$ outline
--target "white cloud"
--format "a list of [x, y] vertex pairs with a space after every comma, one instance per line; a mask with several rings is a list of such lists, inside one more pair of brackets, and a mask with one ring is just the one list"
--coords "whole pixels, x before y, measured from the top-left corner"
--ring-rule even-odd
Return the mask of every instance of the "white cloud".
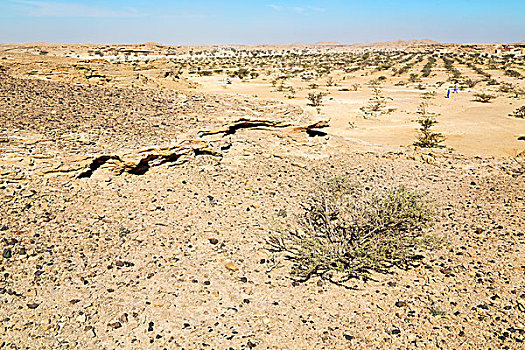
[[312, 6], [308, 6], [304, 7], [302, 6], [286, 7], [279, 4], [268, 4], [267, 6], [271, 8], [276, 11], [291, 11], [296, 13], [307, 14], [314, 12], [324, 12], [325, 10], [324, 8]]
[[301, 13], [305, 12], [306, 9], [302, 7], [292, 7], [291, 9], [295, 12]]
[[310, 6], [308, 8], [313, 11], [318, 12], [323, 12], [326, 10], [323, 8], [318, 7]]
[[21, 5], [29, 16], [38, 17], [106, 17], [115, 18], [138, 17], [146, 15], [142, 14], [137, 10], [133, 8], [128, 8], [124, 10], [114, 10], [106, 8], [76, 3], [64, 3], [52, 1], [12, 0], [12, 2]]
[[179, 12], [181, 13], [171, 14], [167, 14], [158, 16], [158, 18], [162, 18], [181, 19], [205, 19], [214, 18], [215, 16], [205, 14], [201, 14], [186, 12]]

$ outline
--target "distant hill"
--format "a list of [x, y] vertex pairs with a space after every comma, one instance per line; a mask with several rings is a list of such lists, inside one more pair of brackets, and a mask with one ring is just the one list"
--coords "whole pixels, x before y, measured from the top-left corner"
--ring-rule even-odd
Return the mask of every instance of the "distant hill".
[[405, 45], [409, 46], [420, 45], [436, 45], [441, 44], [435, 40], [427, 39], [416, 40], [418, 39], [415, 40], [410, 40], [406, 41], [402, 40], [398, 40], [393, 42], [385, 42], [385, 44], [392, 43], [390, 44], [397, 45]]
[[381, 42], [367, 43], [362, 43], [348, 44], [337, 42], [318, 42], [311, 44], [312, 46], [333, 47], [349, 46], [356, 47], [365, 47], [388, 48], [394, 48], [415, 46], [434, 45], [440, 44], [439, 42], [429, 39], [423, 39], [419, 40], [415, 39], [413, 40], [401, 40]]
[[350, 45], [352, 44], [347, 44], [336, 42], [317, 42], [312, 45], [321, 46], [339, 46]]

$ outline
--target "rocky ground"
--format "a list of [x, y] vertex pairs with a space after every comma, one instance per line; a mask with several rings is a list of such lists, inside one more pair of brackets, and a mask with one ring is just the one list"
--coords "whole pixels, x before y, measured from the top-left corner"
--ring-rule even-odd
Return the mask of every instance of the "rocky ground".
[[[467, 156], [447, 151], [425, 151], [351, 143], [322, 131], [326, 121], [316, 119], [298, 108], [277, 102], [223, 95], [92, 86], [16, 78], [3, 74], [0, 78], [0, 346], [7, 349], [117, 348], [200, 349], [271, 349], [426, 348], [519, 349], [525, 347], [525, 218], [523, 166], [513, 159]], [[281, 254], [269, 251], [265, 242], [279, 216], [286, 215], [292, 227], [300, 203], [312, 185], [329, 175], [349, 175], [369, 187], [404, 185], [426, 192], [441, 215], [432, 232], [442, 241], [438, 249], [423, 252], [424, 260], [411, 270], [375, 275], [371, 282], [353, 281], [345, 288], [314, 279], [299, 284], [290, 278], [291, 263]]]

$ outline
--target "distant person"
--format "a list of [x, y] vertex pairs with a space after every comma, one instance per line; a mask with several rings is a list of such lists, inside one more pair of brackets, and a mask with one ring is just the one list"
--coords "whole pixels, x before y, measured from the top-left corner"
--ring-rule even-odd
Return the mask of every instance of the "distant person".
[[450, 96], [450, 89], [448, 89], [447, 92], [446, 98], [449, 98]]
[[457, 86], [456, 84], [454, 87], [454, 93], [458, 93]]

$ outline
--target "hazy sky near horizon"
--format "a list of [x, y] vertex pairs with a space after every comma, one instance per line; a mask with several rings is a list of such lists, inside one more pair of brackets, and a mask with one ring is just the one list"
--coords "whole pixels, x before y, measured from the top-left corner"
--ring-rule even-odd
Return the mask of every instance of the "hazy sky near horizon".
[[334, 41], [348, 43], [417, 39], [426, 38], [449, 43], [467, 42], [471, 43], [514, 42], [525, 40], [525, 0], [446, 0], [436, 1], [414, 0], [309, 0], [256, 1], [210, 0], [44, 0], [0, 0], [0, 42], [81, 42], [104, 43], [138, 43], [151, 41], [175, 45], [229, 44], [263, 44], [267, 43], [286, 44], [301, 42]]

